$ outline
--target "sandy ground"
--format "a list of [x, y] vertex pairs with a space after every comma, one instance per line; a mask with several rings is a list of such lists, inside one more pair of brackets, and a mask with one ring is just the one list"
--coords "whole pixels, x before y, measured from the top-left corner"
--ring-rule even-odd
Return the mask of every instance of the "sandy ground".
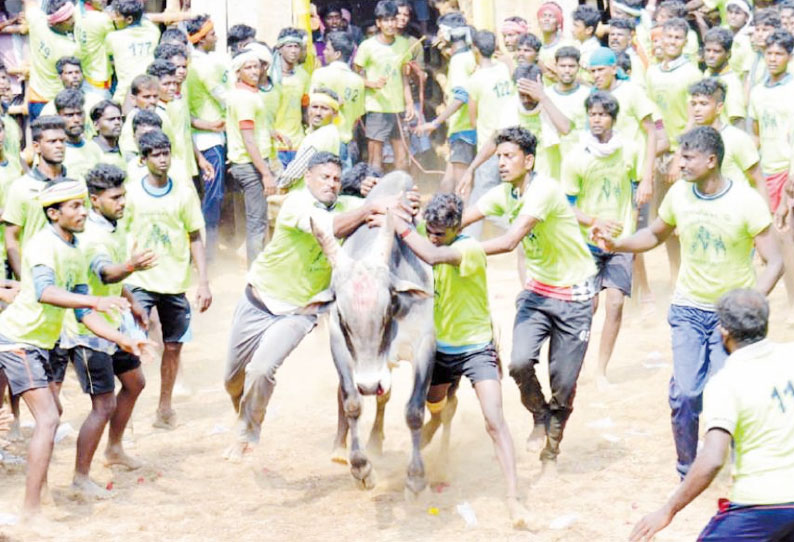
[[[510, 378], [503, 379], [506, 416], [516, 443], [521, 490], [530, 509], [547, 526], [535, 535], [512, 531], [502, 502], [503, 482], [472, 388], [466, 384], [461, 386], [459, 410], [453, 424], [451, 457], [443, 474], [436, 441], [424, 453], [431, 482], [447, 481], [450, 486], [429, 490], [418, 502], [405, 503], [403, 483], [409, 448], [409, 435], [402, 415], [411, 377], [409, 366], [396, 368], [393, 397], [386, 418], [384, 456], [375, 459], [378, 483], [372, 491], [357, 490], [347, 468], [329, 461], [336, 420], [335, 391], [338, 383], [328, 349], [327, 327], [324, 321], [294, 352], [278, 375], [278, 386], [267, 415], [261, 445], [241, 464], [229, 464], [220, 457], [231, 437], [234, 414], [222, 384], [228, 326], [243, 285], [243, 269], [235, 262], [215, 271], [212, 286], [215, 302], [208, 313], [194, 317], [195, 340], [184, 348], [184, 383], [193, 393], [176, 399], [179, 427], [171, 432], [151, 428], [159, 385], [158, 364], [145, 366], [148, 385], [136, 407], [127, 450], [147, 463], [143, 469], [131, 472], [105, 468], [100, 461], [104, 438], [91, 473], [103, 485], [112, 483], [112, 500], [82, 505], [68, 499], [74, 459], [75, 433], [57, 444], [49, 473], [54, 503], [45, 507], [45, 517], [52, 521], [33, 534], [14, 526], [0, 526], [0, 541], [19, 540], [280, 540], [289, 539], [460, 540], [625, 541], [633, 523], [665, 500], [677, 483], [667, 401], [667, 386], [671, 369], [669, 332], [665, 317], [668, 292], [666, 259], [662, 249], [651, 254], [648, 265], [657, 299], [656, 314], [643, 318], [639, 308], [629, 306], [611, 367], [614, 389], [599, 394], [591, 377], [603, 317], [599, 312], [593, 327], [593, 339], [559, 461], [560, 481], [556, 486], [532, 486], [540, 467], [537, 456], [523, 451], [531, 418], [520, 404], [517, 388]], [[491, 259], [489, 283], [495, 320], [501, 331], [503, 359], [509, 359], [514, 298], [519, 289], [513, 255]], [[717, 497], [728, 495], [727, 468], [713, 487], [691, 505], [656, 539], [668, 541], [693, 540], [715, 510]], [[91, 405], [72, 375], [64, 386], [62, 422], [77, 430]], [[18, 513], [23, 494], [24, 473], [0, 471], [0, 516]], [[772, 337], [781, 340], [793, 337], [784, 327], [782, 284], [774, 293]], [[455, 508], [466, 501], [476, 514], [477, 525], [469, 528]], [[373, 398], [365, 406], [365, 432], [374, 411]], [[23, 422], [31, 422], [30, 414], [23, 408]], [[24, 454], [22, 444], [12, 450]]]

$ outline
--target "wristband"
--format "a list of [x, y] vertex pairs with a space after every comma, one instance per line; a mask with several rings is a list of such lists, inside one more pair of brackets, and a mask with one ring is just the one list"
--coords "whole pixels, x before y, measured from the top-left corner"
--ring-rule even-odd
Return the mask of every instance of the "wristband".
[[410, 228], [406, 228], [404, 231], [399, 234], [400, 239], [403, 240], [414, 231]]
[[132, 263], [128, 262], [127, 261], [124, 265], [124, 268], [125, 272], [132, 274], [135, 270], [135, 266]]

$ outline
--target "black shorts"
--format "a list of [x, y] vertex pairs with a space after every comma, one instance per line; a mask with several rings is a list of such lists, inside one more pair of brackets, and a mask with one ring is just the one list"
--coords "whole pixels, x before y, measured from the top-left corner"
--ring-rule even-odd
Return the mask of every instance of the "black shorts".
[[468, 142], [462, 139], [456, 139], [450, 143], [449, 163], [455, 163], [469, 165], [473, 162], [476, 154], [476, 145]]
[[191, 308], [185, 294], [165, 294], [152, 292], [136, 287], [129, 288], [135, 299], [149, 315], [153, 307], [157, 308], [158, 313], [162, 328], [163, 341], [167, 343], [182, 343], [188, 340], [188, 332], [190, 328]]
[[[0, 351], [0, 367], [4, 372], [11, 388], [11, 393], [17, 396], [29, 390], [47, 387], [52, 380], [52, 375], [49, 362], [49, 351], [26, 344], [23, 348]], [[0, 336], [0, 343], [12, 344], [8, 339]]]
[[367, 112], [365, 118], [365, 134], [367, 139], [382, 142], [393, 140], [399, 138], [398, 117], [398, 113]]
[[595, 281], [597, 292], [608, 288], [619, 289], [626, 297], [631, 295], [633, 263], [633, 254], [618, 252], [616, 253], [604, 252], [592, 254], [594, 258], [598, 271]]
[[61, 347], [59, 341], [49, 352], [49, 364], [51, 381], [58, 384], [63, 383], [69, 361], [69, 350]]
[[500, 376], [499, 369], [499, 356], [492, 342], [481, 349], [459, 354], [447, 354], [436, 351], [435, 363], [431, 381], [431, 385], [450, 384], [456, 384], [462, 376], [466, 376], [473, 385], [483, 380], [499, 380]]
[[112, 355], [82, 346], [77, 346], [69, 350], [69, 357], [73, 364], [82, 388], [85, 393], [92, 395], [97, 395], [115, 392], [115, 377], [140, 367], [140, 359], [136, 356], [119, 349]]

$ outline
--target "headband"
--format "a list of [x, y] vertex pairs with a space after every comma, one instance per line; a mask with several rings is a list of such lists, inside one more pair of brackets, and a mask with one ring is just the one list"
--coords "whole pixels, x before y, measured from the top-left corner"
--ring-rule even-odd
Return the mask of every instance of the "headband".
[[53, 13], [48, 16], [47, 19], [49, 25], [52, 26], [62, 23], [70, 19], [74, 15], [75, 7], [74, 3], [70, 2], [67, 2], [57, 10]]
[[641, 17], [642, 13], [641, 9], [631, 7], [628, 5], [617, 0], [612, 0], [612, 6], [620, 11], [625, 13], [634, 17]]
[[208, 19], [201, 27], [196, 33], [189, 35], [189, 40], [191, 44], [195, 45], [205, 37], [214, 29], [214, 25], [212, 21]]
[[328, 106], [336, 112], [338, 112], [340, 108], [340, 103], [329, 95], [322, 92], [314, 92], [309, 95], [309, 100], [310, 104], [315, 104]]
[[41, 206], [45, 208], [56, 204], [72, 200], [86, 198], [88, 194], [87, 189], [84, 183], [74, 180], [68, 179], [61, 182], [55, 183], [41, 191], [38, 196]]
[[617, 65], [617, 58], [614, 51], [606, 47], [600, 47], [591, 54], [589, 61], [589, 67], [599, 67], [604, 66], [611, 67]]
[[463, 40], [468, 45], [470, 45], [472, 40], [470, 27], [466, 25], [455, 27], [447, 26], [449, 25], [439, 24], [439, 35], [444, 41], [449, 42]]
[[563, 30], [563, 12], [561, 7], [557, 3], [553, 2], [546, 2], [540, 6], [537, 13], [538, 17], [547, 11], [550, 11], [555, 17], [557, 21], [558, 25], [558, 30]]
[[273, 61], [272, 53], [269, 48], [265, 45], [261, 43], [256, 42], [252, 42], [245, 46], [242, 50], [242, 52], [249, 52], [253, 53], [258, 57], [260, 61], [269, 64], [267, 65], [272, 65]]
[[502, 34], [524, 34], [528, 32], [528, 27], [526, 23], [510, 20], [506, 20], [502, 23], [501, 30]]
[[302, 36], [289, 35], [281, 38], [275, 43], [275, 48], [279, 48], [285, 45], [290, 44], [298, 44], [302, 46], [306, 43], [306, 38]]
[[726, 3], [726, 10], [729, 6], [733, 5], [738, 8], [748, 16], [747, 24], [740, 30], [743, 30], [748, 27], [752, 25], [753, 16], [752, 10], [748, 4], [745, 0], [728, 0]]
[[244, 50], [232, 59], [232, 68], [233, 72], [237, 73], [247, 62], [252, 61], [260, 62], [259, 56], [254, 52], [250, 50]]

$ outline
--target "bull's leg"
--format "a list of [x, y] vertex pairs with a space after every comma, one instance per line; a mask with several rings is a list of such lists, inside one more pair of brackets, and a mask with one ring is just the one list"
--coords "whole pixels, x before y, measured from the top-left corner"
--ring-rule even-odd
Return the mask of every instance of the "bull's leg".
[[448, 399], [447, 404], [441, 413], [442, 432], [441, 449], [441, 453], [443, 460], [443, 462], [446, 466], [449, 455], [449, 450], [451, 434], [451, 424], [455, 414], [458, 402], [454, 389], [452, 394]]
[[349, 426], [345, 412], [343, 401], [343, 392], [340, 384], [337, 395], [338, 417], [338, 424], [337, 433], [334, 441], [331, 460], [341, 464], [347, 464], [347, 435]]
[[432, 335], [422, 339], [418, 349], [416, 349], [413, 362], [414, 370], [414, 385], [412, 393], [406, 406], [406, 421], [412, 435], [412, 456], [407, 471], [406, 487], [408, 491], [407, 496], [416, 496], [425, 489], [427, 483], [423, 461], [421, 455], [422, 427], [424, 416], [425, 403], [430, 382], [435, 351], [435, 339]]
[[375, 417], [367, 446], [367, 451], [371, 454], [381, 456], [384, 437], [384, 425], [385, 409], [386, 405], [390, 399], [391, 389], [387, 393], [377, 396], [376, 400], [377, 404], [376, 416]]

